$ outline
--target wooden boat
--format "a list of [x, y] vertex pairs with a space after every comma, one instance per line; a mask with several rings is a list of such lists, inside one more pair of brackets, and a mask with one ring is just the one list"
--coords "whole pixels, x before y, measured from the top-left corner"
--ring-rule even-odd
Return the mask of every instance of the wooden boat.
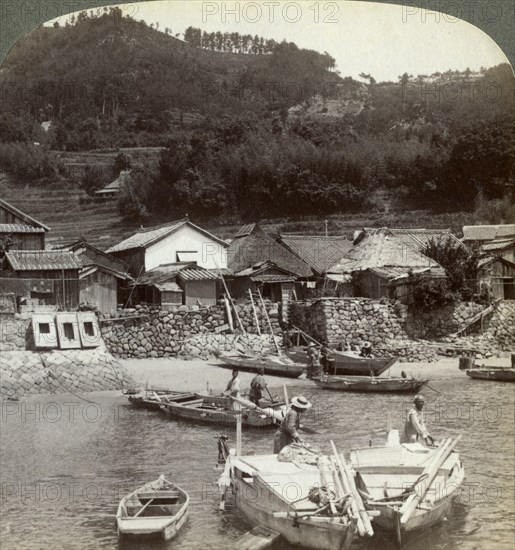
[[265, 368], [265, 375], [271, 375], [292, 378], [297, 378], [305, 372], [305, 365], [293, 361], [289, 358], [284, 356], [282, 357], [270, 355], [266, 356], [260, 356], [241, 353], [236, 354], [220, 354], [218, 358], [224, 363], [220, 366], [234, 368], [242, 371], [255, 372], [259, 372], [260, 368]]
[[310, 501], [308, 497], [310, 489], [320, 485], [320, 473], [317, 467], [304, 464], [277, 461], [277, 455], [254, 455], [250, 456], [229, 456], [224, 473], [219, 482], [220, 486], [228, 482], [234, 490], [236, 507], [249, 523], [256, 525], [281, 535], [290, 544], [308, 548], [330, 550], [348, 550], [356, 532], [356, 519], [349, 517], [346, 513], [332, 515], [326, 511], [319, 511], [320, 505]]
[[142, 408], [150, 410], [161, 410], [161, 405], [166, 402], [182, 402], [193, 398], [196, 394], [189, 392], [184, 392], [165, 390], [146, 389], [143, 391], [128, 395], [128, 400], [131, 405], [136, 408]]
[[[449, 454], [445, 454], [445, 445], [440, 448], [428, 448], [416, 443], [399, 445], [397, 432], [397, 442], [391, 445], [358, 449], [351, 452], [351, 461], [356, 474], [356, 485], [363, 498], [366, 510], [380, 511], [380, 515], [374, 518], [374, 529], [380, 528], [395, 534], [400, 545], [410, 532], [414, 532], [441, 522], [448, 514], [454, 497], [458, 495], [464, 479], [464, 470], [458, 454], [453, 450], [457, 440], [453, 442], [449, 439], [446, 443]], [[411, 504], [412, 509], [410, 514], [404, 515]], [[442, 461], [440, 467], [438, 461], [439, 456]]]
[[[398, 361], [397, 357], [388, 358], [384, 357], [362, 357], [358, 352], [330, 350], [329, 358], [334, 359], [334, 363], [331, 367], [332, 371], [330, 374], [348, 376], [368, 376], [371, 372], [377, 377]], [[300, 363], [307, 363], [307, 354], [304, 347], [295, 347], [285, 352], [293, 361]]]
[[158, 537], [167, 541], [173, 539], [187, 522], [188, 518], [189, 495], [182, 489], [166, 479], [161, 475], [157, 480], [147, 483], [133, 492], [123, 497], [119, 504], [116, 516], [118, 538], [129, 537]]
[[326, 375], [318, 378], [313, 378], [313, 380], [319, 387], [331, 390], [353, 392], [374, 392], [397, 393], [416, 393], [427, 384], [430, 380], [420, 380], [412, 378], [390, 377], [353, 376], [349, 377], [333, 376]]
[[470, 377], [476, 379], [498, 381], [511, 382], [515, 382], [515, 368], [511, 367], [483, 367], [471, 369], [466, 371], [466, 374]]
[[[178, 401], [169, 401], [161, 404], [161, 410], [173, 419], [180, 419], [211, 424], [235, 426], [236, 422], [236, 412], [234, 408], [232, 400], [228, 397], [222, 396], [212, 396], [197, 394], [191, 398]], [[262, 427], [273, 426], [277, 424], [279, 420], [267, 416], [259, 412], [243, 406], [241, 410], [242, 414], [242, 426], [249, 427]], [[274, 404], [280, 412], [284, 406], [280, 403]]]

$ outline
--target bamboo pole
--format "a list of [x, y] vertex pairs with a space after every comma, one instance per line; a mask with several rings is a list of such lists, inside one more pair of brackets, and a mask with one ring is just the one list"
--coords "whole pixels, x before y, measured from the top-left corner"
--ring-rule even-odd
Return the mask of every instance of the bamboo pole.
[[331, 440], [330, 442], [336, 462], [340, 471], [340, 476], [343, 482], [343, 486], [346, 492], [351, 492], [353, 497], [353, 502], [350, 504], [357, 519], [358, 530], [361, 536], [367, 535], [372, 536], [374, 532], [371, 525], [369, 516], [366, 510], [365, 510], [363, 502], [356, 488], [353, 477], [349, 469], [344, 460], [338, 453], [333, 441]]
[[244, 328], [233, 300], [231, 295], [229, 291], [222, 273], [220, 268], [216, 262], [215, 263], [215, 264], [217, 268], [223, 284], [223, 286], [230, 303], [231, 304], [236, 315], [237, 320], [241, 330], [244, 336], [245, 334], [246, 337], [246, 332]]
[[249, 288], [248, 290], [252, 306], [254, 317], [256, 324], [257, 331], [259, 336], [261, 336], [261, 332], [259, 324], [259, 322], [255, 305], [253, 298], [251, 289]]
[[[420, 502], [423, 500], [429, 488], [434, 481], [442, 465], [454, 449], [461, 438], [461, 434], [453, 441], [449, 437], [445, 442], [433, 459], [424, 470], [423, 474], [424, 478], [420, 482], [415, 485], [413, 494], [406, 501], [399, 511], [401, 525], [405, 525], [408, 521]], [[417, 487], [422, 490], [417, 491]]]
[[264, 311], [266, 319], [267, 319], [270, 330], [271, 335], [272, 337], [279, 356], [281, 356], [281, 351], [277, 342], [271, 323], [263, 298], [258, 288], [257, 290], [258, 294], [260, 298]]

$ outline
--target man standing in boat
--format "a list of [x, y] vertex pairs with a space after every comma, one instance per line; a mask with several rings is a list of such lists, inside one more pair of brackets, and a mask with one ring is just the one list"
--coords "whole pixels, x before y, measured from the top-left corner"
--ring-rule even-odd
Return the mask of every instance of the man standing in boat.
[[280, 428], [276, 433], [274, 437], [274, 454], [278, 454], [284, 447], [292, 443], [301, 443], [302, 441], [298, 433], [300, 426], [300, 420], [302, 413], [311, 408], [311, 403], [303, 396], [297, 396], [292, 399], [290, 408], [281, 422]]
[[425, 443], [428, 445], [434, 445], [434, 439], [429, 434], [425, 426], [423, 410], [425, 402], [425, 398], [421, 395], [417, 395], [414, 399], [414, 406], [408, 413], [408, 415], [401, 438], [401, 443], [414, 443], [418, 441], [419, 437], [424, 439]]
[[[223, 393], [223, 395], [230, 396], [234, 397], [241, 400], [240, 389], [241, 382], [238, 374], [239, 374], [238, 370], [234, 369], [232, 373], [232, 377], [228, 383], [226, 389]], [[233, 407], [236, 408], [237, 403], [235, 400], [233, 403]]]
[[256, 405], [259, 406], [259, 402], [263, 395], [263, 390], [267, 389], [267, 385], [264, 378], [265, 368], [261, 367], [258, 374], [251, 380], [250, 387], [249, 396], [249, 400]]

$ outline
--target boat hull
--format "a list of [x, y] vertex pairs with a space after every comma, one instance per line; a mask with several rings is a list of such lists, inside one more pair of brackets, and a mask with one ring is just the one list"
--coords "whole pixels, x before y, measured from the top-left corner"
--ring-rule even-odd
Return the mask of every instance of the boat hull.
[[251, 372], [259, 372], [262, 367], [265, 371], [265, 375], [277, 376], [291, 378], [299, 378], [305, 371], [305, 365], [293, 362], [291, 364], [287, 362], [280, 362], [279, 358], [274, 360], [252, 356], [236, 356], [220, 355], [219, 359], [224, 363], [219, 365], [226, 368], [235, 368], [242, 371]]
[[485, 380], [507, 382], [515, 382], [515, 368], [501, 368], [492, 368], [488, 369], [484, 368], [467, 370], [466, 373], [469, 377], [476, 379]]
[[249, 523], [253, 525], [259, 525], [280, 534], [290, 544], [318, 550], [348, 550], [352, 543], [356, 530], [356, 523], [345, 524], [338, 518], [325, 519], [321, 521], [313, 519], [282, 518], [274, 517], [274, 512], [286, 512], [292, 509], [288, 505], [278, 500], [272, 492], [267, 489], [265, 485], [259, 483], [259, 488], [256, 493], [246, 485], [244, 481], [236, 476], [233, 480], [236, 495], [235, 502], [236, 507]]
[[[204, 398], [204, 404], [208, 406], [213, 403], [213, 408], [197, 407], [190, 407], [184, 404], [166, 403], [161, 406], [161, 410], [170, 418], [174, 420], [183, 420], [200, 423], [229, 426], [234, 427], [236, 423], [236, 411], [231, 408], [219, 409], [216, 408], [217, 400], [224, 399], [217, 397], [211, 398]], [[259, 428], [275, 426], [278, 422], [274, 418], [270, 418], [251, 410], [242, 409], [242, 426]]]
[[[334, 365], [330, 368], [335, 369], [329, 374], [359, 376], [369, 376], [371, 371], [375, 376], [379, 376], [394, 364], [398, 359], [397, 357], [387, 358], [372, 358], [362, 357], [355, 353], [351, 352], [343, 352], [331, 350], [330, 357], [334, 359]], [[307, 363], [307, 354], [303, 349], [295, 348], [286, 352], [291, 359], [297, 362]]]
[[448, 515], [454, 499], [459, 493], [464, 479], [465, 471], [457, 453], [451, 453], [440, 469], [436, 479], [428, 489], [426, 496], [419, 504], [405, 524], [400, 524], [400, 512], [403, 502], [401, 495], [390, 504], [384, 499], [384, 492], [398, 494], [414, 484], [436, 451], [413, 444], [395, 448], [385, 447], [362, 449], [351, 453], [352, 464], [358, 475], [356, 479], [358, 488], [375, 497], [364, 499], [365, 508], [380, 513], [373, 521], [375, 526], [396, 536], [402, 540], [403, 535], [425, 529], [441, 522]]
[[397, 393], [416, 393], [429, 382], [426, 380], [419, 380], [399, 378], [379, 378], [363, 377], [363, 380], [358, 377], [351, 377], [347, 378], [330, 376], [326, 376], [319, 378], [315, 378], [314, 382], [321, 388], [337, 391], [352, 392], [374, 392]]

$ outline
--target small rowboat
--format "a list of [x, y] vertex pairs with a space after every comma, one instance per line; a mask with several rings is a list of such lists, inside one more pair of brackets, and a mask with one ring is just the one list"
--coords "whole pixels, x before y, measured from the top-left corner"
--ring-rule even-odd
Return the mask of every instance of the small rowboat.
[[[236, 416], [237, 412], [234, 407], [230, 397], [220, 396], [211, 396], [196, 394], [190, 399], [172, 402], [166, 402], [161, 404], [161, 410], [173, 420], [179, 419], [210, 424], [224, 425], [233, 427], [236, 423]], [[267, 416], [258, 411], [244, 407], [241, 409], [242, 419], [242, 426], [247, 427], [265, 427], [277, 425], [278, 420], [272, 417]], [[277, 403], [273, 405], [279, 411], [283, 409], [285, 405]]]
[[166, 541], [173, 539], [187, 522], [188, 518], [189, 495], [183, 490], [171, 482], [166, 480], [162, 474], [157, 480], [147, 483], [133, 492], [123, 497], [119, 504], [116, 516], [118, 537], [158, 537]]
[[400, 546], [410, 534], [422, 531], [442, 521], [448, 515], [454, 498], [460, 494], [460, 488], [464, 480], [464, 469], [458, 453], [453, 450], [459, 438], [452, 442], [450, 438], [438, 448], [429, 448], [417, 443], [399, 444], [397, 431], [397, 441], [383, 446], [363, 448], [351, 451], [351, 461], [356, 474], [356, 486], [363, 499], [366, 510], [378, 511], [379, 515], [374, 518], [374, 529], [381, 529], [395, 535]]
[[147, 389], [143, 392], [136, 392], [133, 394], [128, 396], [128, 401], [133, 407], [159, 411], [163, 403], [172, 402], [179, 402], [186, 401], [195, 397], [194, 393], [183, 392], [167, 390], [161, 390]]
[[356, 392], [414, 393], [416, 393], [430, 381], [428, 380], [419, 380], [411, 378], [385, 378], [381, 378], [361, 376], [344, 377], [338, 376], [323, 376], [319, 378], [313, 378], [314, 382], [320, 387], [326, 389], [339, 391]]
[[503, 367], [491, 367], [489, 368], [484, 367], [480, 368], [476, 368], [465, 371], [469, 377], [476, 379], [496, 381], [515, 382], [515, 368]]
[[[347, 376], [367, 376], [372, 372], [375, 376], [379, 376], [399, 360], [397, 357], [388, 358], [384, 357], [362, 357], [358, 352], [330, 350], [328, 356], [329, 359], [334, 359], [334, 364], [330, 366], [331, 374]], [[296, 362], [307, 363], [307, 354], [304, 347], [296, 347], [286, 352], [289, 357]]]
[[289, 357], [283, 356], [259, 356], [241, 353], [236, 354], [220, 354], [219, 359], [224, 363], [220, 366], [231, 368], [235, 368], [242, 371], [253, 372], [258, 372], [262, 368], [266, 369], [264, 374], [291, 378], [297, 378], [305, 371], [306, 365], [292, 361]]

